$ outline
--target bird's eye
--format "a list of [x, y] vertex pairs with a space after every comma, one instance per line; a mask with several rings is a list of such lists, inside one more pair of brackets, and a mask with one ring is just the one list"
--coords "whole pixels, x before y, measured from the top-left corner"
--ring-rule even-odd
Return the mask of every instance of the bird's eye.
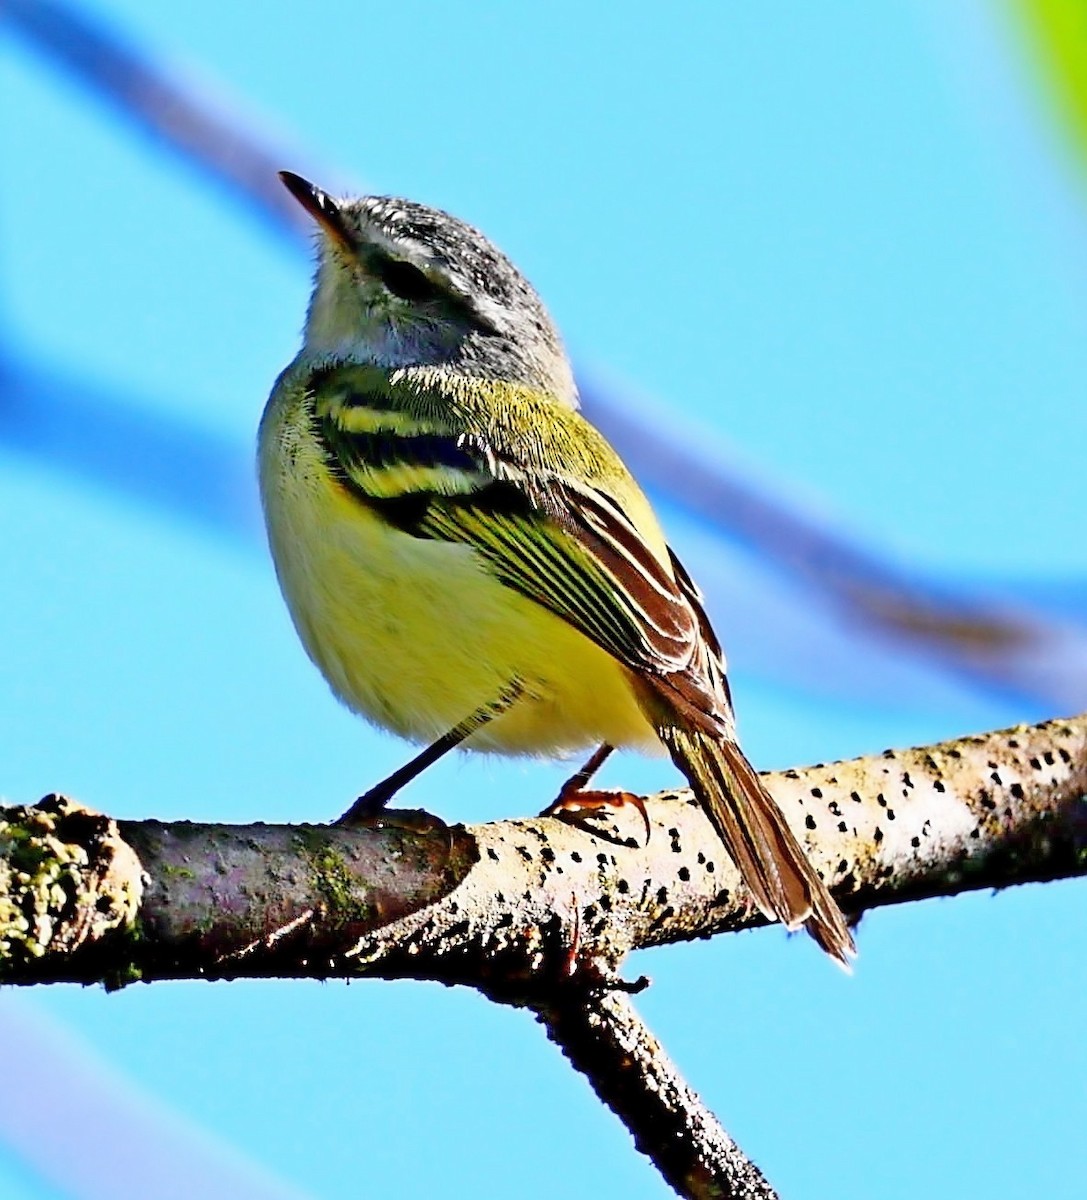
[[442, 293], [423, 271], [405, 261], [382, 257], [374, 266], [376, 276], [389, 292], [403, 300], [411, 302], [420, 302], [433, 299]]

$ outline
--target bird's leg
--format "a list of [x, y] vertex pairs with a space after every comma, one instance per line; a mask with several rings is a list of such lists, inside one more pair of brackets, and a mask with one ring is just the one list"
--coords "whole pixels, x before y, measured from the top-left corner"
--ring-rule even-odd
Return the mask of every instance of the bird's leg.
[[571, 776], [561, 787], [557, 803], [569, 796], [583, 792], [589, 782], [606, 760], [614, 752], [614, 747], [605, 743], [598, 747], [580, 769]]
[[637, 809], [645, 825], [647, 842], [650, 835], [650, 823], [644, 802], [640, 796], [621, 790], [587, 790], [586, 786], [615, 748], [605, 743], [598, 747], [582, 767], [563, 784], [555, 801], [539, 815], [560, 817], [565, 813], [598, 809], [607, 807], [618, 808], [631, 805]]
[[385, 808], [396, 793], [429, 766], [462, 743], [479, 729], [508, 710], [522, 694], [522, 686], [515, 680], [496, 700], [480, 708], [440, 737], [403, 766], [359, 796], [347, 811], [333, 823], [340, 825], [364, 823]]
[[462, 742], [477, 726], [468, 726], [468, 722], [462, 722], [436, 740], [403, 766], [359, 796], [347, 811], [335, 821], [336, 825], [346, 825], [364, 822], [385, 808], [396, 793], [424, 770]]

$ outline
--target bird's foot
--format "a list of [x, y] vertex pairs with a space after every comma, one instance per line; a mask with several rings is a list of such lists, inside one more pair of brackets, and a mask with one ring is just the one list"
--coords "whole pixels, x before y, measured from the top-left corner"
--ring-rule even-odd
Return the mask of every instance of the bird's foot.
[[389, 802], [395, 792], [386, 786], [387, 781], [383, 781], [356, 798], [352, 805], [333, 823], [337, 825], [371, 825], [377, 822], [386, 811]]
[[379, 805], [360, 803], [368, 799], [364, 794], [344, 814], [332, 822], [333, 827], [357, 829], [397, 829], [424, 834], [440, 831], [448, 831], [449, 826], [440, 818], [422, 809], [394, 809]]
[[367, 828], [377, 829], [395, 828], [424, 833], [449, 827], [441, 819], [421, 809], [392, 809], [388, 807], [389, 802], [399, 789], [385, 780], [358, 797], [354, 802], [332, 825], [340, 827]]
[[618, 809], [631, 806], [638, 810], [644, 824], [647, 844], [650, 836], [651, 828], [644, 800], [636, 794], [616, 789], [600, 790], [584, 790], [568, 783], [561, 790], [557, 799], [542, 812], [539, 816], [552, 816], [564, 820], [568, 814], [599, 810], [607, 808]]

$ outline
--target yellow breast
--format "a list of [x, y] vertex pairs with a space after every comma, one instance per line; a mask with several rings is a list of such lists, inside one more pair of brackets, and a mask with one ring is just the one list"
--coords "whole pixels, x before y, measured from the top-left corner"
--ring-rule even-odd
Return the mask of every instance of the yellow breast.
[[472, 736], [471, 747], [513, 753], [558, 754], [605, 742], [656, 750], [660, 743], [635, 702], [625, 667], [558, 617], [495, 580], [471, 547], [415, 538], [392, 527], [346, 492], [328, 472], [298, 392], [279, 388], [270, 402], [261, 427], [260, 480], [271, 549], [282, 591], [305, 648], [342, 702], [372, 721], [416, 741], [432, 741], [478, 709], [496, 700], [516, 679], [525, 693], [510, 711]]

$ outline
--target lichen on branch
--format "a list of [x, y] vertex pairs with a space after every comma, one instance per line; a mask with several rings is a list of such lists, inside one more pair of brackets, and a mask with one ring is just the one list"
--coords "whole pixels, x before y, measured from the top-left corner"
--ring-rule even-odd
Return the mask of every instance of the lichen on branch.
[[[55, 795], [32, 808], [0, 809], [0, 973], [8, 982], [252, 975], [407, 976], [473, 984], [496, 994], [531, 992], [536, 984], [587, 967], [613, 973], [631, 950], [765, 923], [699, 809], [684, 791], [648, 798], [652, 830], [647, 842], [637, 815], [617, 811], [573, 824], [551, 818], [508, 820], [465, 829], [416, 813], [393, 813], [371, 826], [354, 828], [112, 821]], [[768, 774], [766, 781], [846, 912], [855, 916], [880, 904], [1087, 873], [1087, 718], [1079, 717], [842, 762]]]
[[121, 837], [116, 822], [61, 796], [49, 795], [35, 806], [0, 810], [0, 982], [21, 982], [51, 978], [58, 965], [79, 956], [81, 949], [115, 933], [132, 933], [143, 897], [145, 878], [137, 853]]

